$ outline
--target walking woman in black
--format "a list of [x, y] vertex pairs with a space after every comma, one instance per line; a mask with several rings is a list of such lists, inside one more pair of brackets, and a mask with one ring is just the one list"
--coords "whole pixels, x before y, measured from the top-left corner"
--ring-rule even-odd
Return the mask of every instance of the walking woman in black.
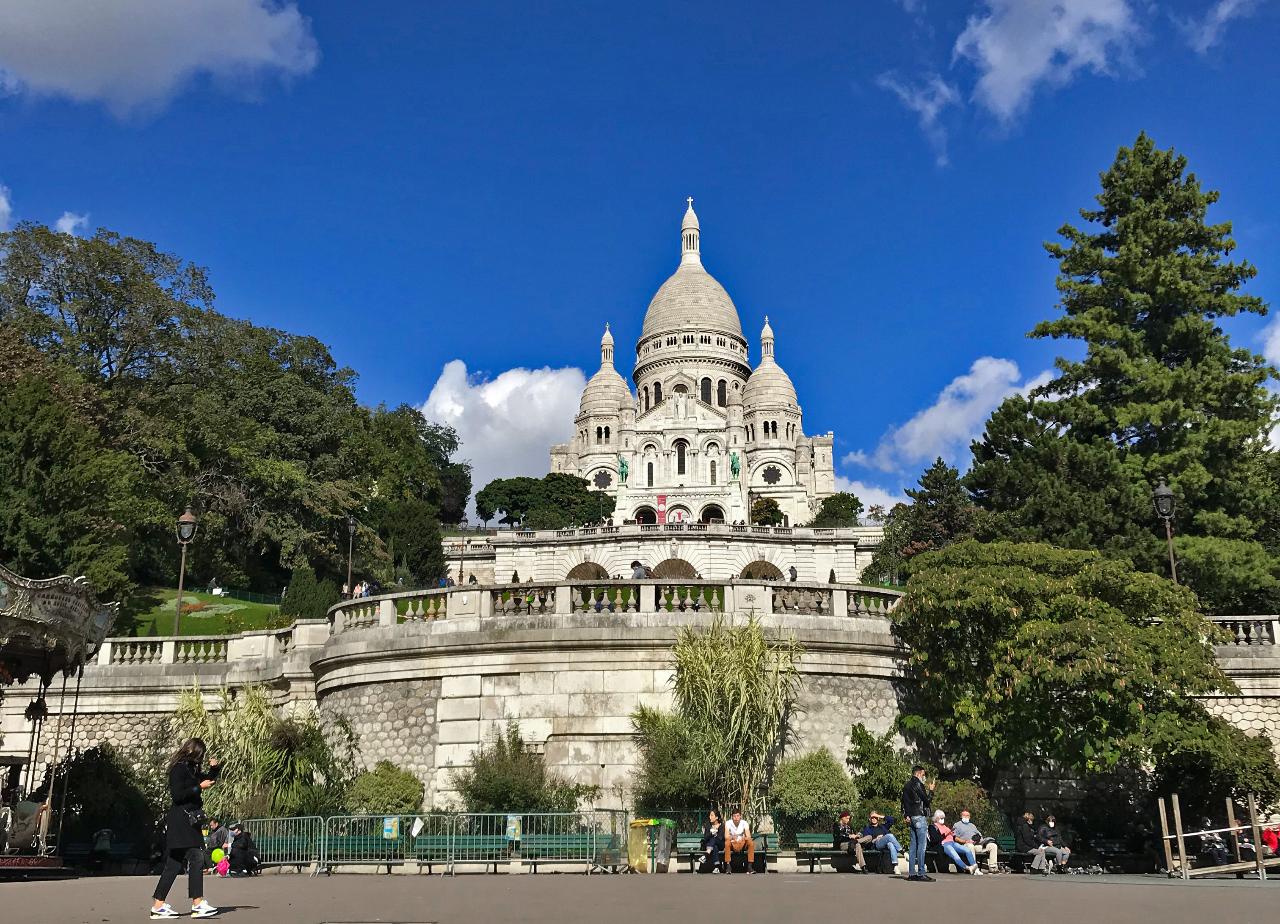
[[203, 899], [204, 842], [201, 829], [204, 820], [202, 792], [213, 784], [220, 772], [218, 761], [211, 758], [207, 771], [203, 769], [206, 747], [202, 739], [192, 738], [185, 742], [171, 758], [168, 774], [169, 789], [173, 804], [166, 817], [166, 855], [164, 868], [153, 897], [150, 919], [164, 919], [180, 917], [166, 901], [168, 893], [185, 866], [187, 870], [193, 918], [214, 917], [219, 911]]

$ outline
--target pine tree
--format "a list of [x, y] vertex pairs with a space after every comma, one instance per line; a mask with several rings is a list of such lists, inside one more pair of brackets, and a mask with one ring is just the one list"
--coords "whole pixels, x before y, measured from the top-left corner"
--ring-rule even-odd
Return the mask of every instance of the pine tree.
[[938, 458], [919, 478], [919, 488], [905, 491], [911, 502], [897, 504], [890, 512], [884, 524], [884, 536], [866, 572], [867, 578], [904, 583], [910, 571], [911, 558], [923, 552], [944, 547], [952, 542], [973, 535], [976, 509], [961, 482], [958, 470]]
[[1026, 399], [1013, 397], [994, 413], [982, 440], [974, 445], [975, 465], [967, 480], [977, 501], [995, 516], [986, 524], [1006, 536], [1080, 548], [1096, 548], [1156, 571], [1163, 567], [1163, 535], [1150, 503], [1151, 488], [1165, 477], [1178, 498], [1178, 533], [1188, 538], [1182, 551], [1196, 561], [1207, 606], [1214, 607], [1211, 588], [1227, 583], [1215, 564], [1232, 561], [1208, 540], [1256, 541], [1277, 501], [1266, 438], [1275, 420], [1277, 401], [1264, 385], [1276, 373], [1260, 356], [1232, 346], [1219, 321], [1242, 313], [1266, 314], [1262, 300], [1237, 291], [1257, 273], [1252, 264], [1227, 260], [1235, 246], [1229, 223], [1208, 224], [1207, 212], [1219, 193], [1203, 189], [1182, 156], [1141, 134], [1131, 148], [1121, 148], [1111, 168], [1103, 174], [1096, 208], [1081, 210], [1086, 226], [1064, 225], [1059, 232], [1064, 241], [1045, 244], [1059, 264], [1060, 317], [1036, 325], [1030, 336], [1078, 341], [1084, 346], [1083, 358], [1057, 360], [1058, 376]]

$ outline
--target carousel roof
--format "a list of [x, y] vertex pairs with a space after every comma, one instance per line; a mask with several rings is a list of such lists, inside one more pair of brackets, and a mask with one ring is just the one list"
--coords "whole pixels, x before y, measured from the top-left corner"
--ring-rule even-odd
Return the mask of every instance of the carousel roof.
[[87, 578], [64, 576], [47, 579], [25, 578], [0, 565], [0, 686], [24, 682], [34, 674], [47, 683], [59, 672], [71, 673], [93, 656], [116, 618], [119, 604], [100, 602]]

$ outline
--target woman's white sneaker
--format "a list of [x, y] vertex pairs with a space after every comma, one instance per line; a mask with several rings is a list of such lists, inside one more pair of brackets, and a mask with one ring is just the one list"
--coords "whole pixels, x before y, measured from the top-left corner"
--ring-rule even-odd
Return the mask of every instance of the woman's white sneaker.
[[159, 908], [153, 907], [150, 912], [150, 918], [153, 920], [178, 918], [180, 916], [167, 902]]
[[192, 907], [192, 918], [206, 918], [215, 916], [219, 913], [219, 909], [209, 904], [206, 900], [202, 900], [199, 904]]

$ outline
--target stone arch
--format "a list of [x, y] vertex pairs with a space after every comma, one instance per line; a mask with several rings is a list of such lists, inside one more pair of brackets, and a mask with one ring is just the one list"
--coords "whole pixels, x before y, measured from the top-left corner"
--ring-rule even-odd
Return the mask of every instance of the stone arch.
[[653, 574], [655, 578], [697, 579], [697, 572], [693, 565], [684, 559], [674, 558], [668, 558], [653, 568]]
[[669, 507], [667, 513], [667, 523], [685, 523], [692, 522], [692, 512], [685, 504], [676, 504]]
[[736, 561], [732, 569], [731, 574], [742, 574], [750, 564], [764, 562], [770, 564], [781, 573], [785, 574], [787, 570], [794, 562], [790, 557], [790, 548], [785, 546], [760, 545], [755, 547], [742, 548], [736, 556]]
[[768, 560], [758, 559], [747, 564], [742, 570], [739, 576], [743, 579], [754, 580], [779, 581], [783, 580], [783, 573], [779, 567]]
[[708, 504], [703, 508], [699, 514], [699, 521], [703, 523], [718, 522], [724, 522], [725, 516], [723, 508], [717, 504]]
[[608, 571], [600, 564], [590, 561], [583, 561], [569, 570], [566, 576], [566, 580], [607, 580], [610, 576]]
[[657, 520], [657, 515], [656, 511], [653, 507], [645, 505], [638, 508], [634, 512], [633, 517], [638, 523], [645, 524], [656, 524]]

